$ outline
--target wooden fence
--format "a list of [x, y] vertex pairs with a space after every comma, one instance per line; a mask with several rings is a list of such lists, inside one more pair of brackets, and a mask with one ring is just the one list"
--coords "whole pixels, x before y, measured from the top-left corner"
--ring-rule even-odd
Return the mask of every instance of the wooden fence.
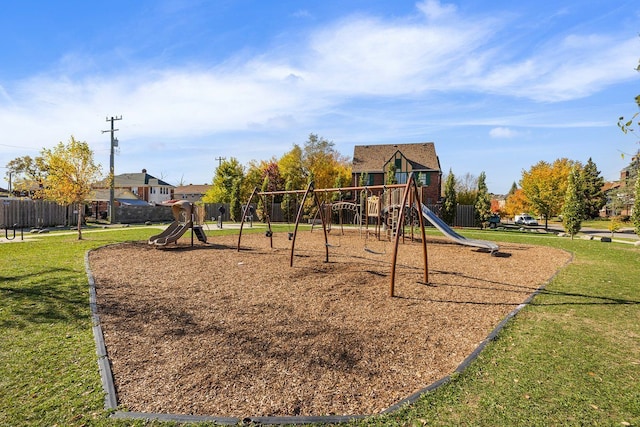
[[[77, 224], [77, 212], [73, 206], [65, 207], [49, 201], [22, 199], [0, 199], [0, 228], [7, 228], [51, 227]], [[119, 206], [116, 218], [118, 222], [129, 223], [141, 223], [147, 221], [172, 221], [171, 210], [165, 207], [157, 207], [153, 206], [145, 207]], [[458, 205], [456, 218], [453, 226], [464, 227], [472, 227], [477, 226], [475, 216], [475, 208], [471, 205]], [[222, 216], [225, 222], [230, 221], [230, 204], [205, 204], [206, 213], [204, 219], [213, 221], [220, 215], [219, 208], [223, 205], [225, 212]], [[276, 222], [287, 222], [279, 203], [275, 203], [270, 207], [271, 221]], [[439, 215], [440, 211], [440, 205], [427, 205], [430, 209]], [[343, 217], [344, 223], [354, 222], [352, 217]], [[254, 221], [258, 221], [258, 216], [254, 215]]]
[[77, 212], [71, 207], [62, 206], [54, 202], [40, 200], [18, 199], [0, 199], [0, 228], [9, 228], [50, 227], [77, 223]]

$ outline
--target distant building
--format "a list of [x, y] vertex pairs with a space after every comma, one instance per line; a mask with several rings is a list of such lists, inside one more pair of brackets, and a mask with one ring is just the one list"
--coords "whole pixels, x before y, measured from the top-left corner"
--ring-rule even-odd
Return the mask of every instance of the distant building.
[[633, 212], [633, 206], [635, 201], [635, 197], [633, 189], [633, 185], [638, 177], [638, 173], [640, 170], [640, 153], [632, 157], [630, 164], [620, 171], [620, 176], [619, 181], [607, 182], [603, 185], [602, 190], [605, 194], [607, 200], [605, 205], [600, 211], [600, 216], [630, 216]]
[[399, 144], [362, 145], [355, 146], [352, 165], [352, 186], [360, 186], [363, 179], [365, 186], [376, 185], [382, 185], [386, 183], [386, 175], [389, 170], [395, 168], [394, 176], [395, 182], [402, 184], [407, 182], [410, 173], [413, 172], [417, 182], [421, 189], [422, 201], [427, 204], [437, 203], [441, 197], [441, 186], [442, 173], [438, 156], [436, 154], [434, 143], [430, 142], [423, 143]]
[[206, 193], [212, 186], [210, 184], [200, 185], [196, 185], [191, 184], [184, 186], [179, 186], [175, 187], [173, 194], [174, 194], [174, 199], [179, 200], [186, 200], [193, 203], [201, 201], [203, 197]]
[[[148, 174], [146, 169], [142, 169], [141, 173], [126, 173], [114, 176], [114, 188], [117, 190], [127, 190], [134, 194], [138, 199], [151, 204], [160, 204], [166, 201], [173, 199], [174, 186], [160, 179]], [[93, 186], [96, 189], [109, 189], [109, 184], [107, 179]], [[116, 202], [121, 202], [116, 196]]]

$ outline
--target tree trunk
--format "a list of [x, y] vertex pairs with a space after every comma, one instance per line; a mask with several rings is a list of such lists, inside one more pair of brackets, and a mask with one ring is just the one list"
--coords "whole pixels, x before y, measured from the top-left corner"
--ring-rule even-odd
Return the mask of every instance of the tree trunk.
[[82, 233], [81, 229], [83, 214], [83, 208], [84, 206], [80, 203], [78, 203], [78, 208], [77, 206], [78, 214], [78, 222], [77, 226], [78, 236], [78, 240], [82, 240]]

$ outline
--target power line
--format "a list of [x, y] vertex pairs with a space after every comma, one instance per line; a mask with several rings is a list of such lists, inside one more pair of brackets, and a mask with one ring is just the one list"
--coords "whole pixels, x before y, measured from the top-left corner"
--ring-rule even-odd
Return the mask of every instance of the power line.
[[0, 146], [4, 147], [13, 148], [18, 148], [23, 150], [27, 150], [38, 151], [41, 150], [36, 148], [31, 148], [22, 146], [18, 146], [6, 144], [0, 144]]

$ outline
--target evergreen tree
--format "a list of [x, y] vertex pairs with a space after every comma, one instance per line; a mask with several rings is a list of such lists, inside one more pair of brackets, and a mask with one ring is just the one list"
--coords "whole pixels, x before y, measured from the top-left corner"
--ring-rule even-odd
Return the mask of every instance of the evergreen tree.
[[242, 179], [238, 177], [233, 183], [231, 192], [230, 209], [230, 216], [233, 221], [239, 222], [242, 217], [242, 197], [241, 193], [242, 187]]
[[359, 186], [364, 187], [368, 182], [368, 173], [361, 173], [359, 177]]
[[584, 217], [585, 206], [584, 197], [584, 191], [581, 179], [581, 171], [575, 166], [571, 171], [568, 177], [567, 189], [566, 190], [564, 204], [562, 211], [563, 216], [562, 220], [565, 231], [570, 234], [572, 239], [576, 233], [580, 230], [582, 221]]
[[389, 185], [396, 184], [397, 184], [396, 175], [396, 167], [395, 165], [392, 161], [389, 165], [385, 182]]
[[457, 200], [455, 188], [456, 182], [455, 177], [453, 173], [450, 168], [450, 170], [445, 183], [445, 189], [444, 200], [442, 208], [442, 218], [448, 225], [453, 225], [456, 216], [457, 204]]
[[515, 194], [518, 189], [517, 183], [514, 181], [507, 195], [507, 196], [511, 196], [511, 195]]
[[637, 235], [640, 236], [640, 177], [636, 177], [635, 186], [635, 199], [633, 207], [633, 212], [631, 216], [631, 219], [634, 225], [634, 230]]
[[[270, 215], [271, 207], [271, 196], [261, 196], [258, 201], [257, 206], [257, 214], [259, 219], [263, 222], [267, 222], [267, 215]], [[269, 180], [268, 176], [264, 176], [261, 188], [261, 192], [267, 192], [269, 187]]]
[[476, 215], [480, 223], [482, 229], [484, 226], [488, 221], [491, 215], [491, 200], [486, 183], [486, 175], [484, 171], [479, 175], [478, 181], [477, 196], [475, 206]]
[[[281, 204], [281, 209], [284, 215], [285, 222], [292, 222], [295, 218], [296, 213], [295, 209], [296, 209], [295, 205], [296, 195], [292, 193], [291, 194], [287, 193], [283, 197]], [[290, 191], [293, 189], [292, 180], [287, 180], [285, 184], [285, 190]]]
[[604, 183], [604, 178], [600, 174], [595, 163], [594, 163], [590, 157], [582, 170], [582, 180], [584, 191], [585, 213], [585, 218], [590, 219], [599, 217], [600, 210], [606, 203], [606, 196], [602, 190]]

